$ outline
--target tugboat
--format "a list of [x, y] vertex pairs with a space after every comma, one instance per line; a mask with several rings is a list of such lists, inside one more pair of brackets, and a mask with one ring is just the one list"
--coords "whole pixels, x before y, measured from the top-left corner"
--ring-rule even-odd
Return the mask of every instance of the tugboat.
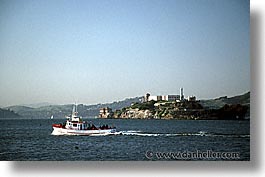
[[73, 107], [73, 110], [71, 115], [66, 117], [67, 119], [65, 123], [61, 124], [52, 124], [53, 130], [52, 135], [96, 135], [113, 134], [116, 132], [116, 128], [115, 127], [111, 127], [107, 125], [102, 125], [104, 126], [97, 127], [93, 124], [82, 120], [82, 118], [78, 116], [77, 108], [76, 103]]

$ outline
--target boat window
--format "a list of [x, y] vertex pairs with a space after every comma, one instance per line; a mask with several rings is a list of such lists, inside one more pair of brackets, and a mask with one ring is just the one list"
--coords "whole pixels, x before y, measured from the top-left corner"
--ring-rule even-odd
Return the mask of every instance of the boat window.
[[77, 124], [73, 124], [73, 127], [77, 127]]

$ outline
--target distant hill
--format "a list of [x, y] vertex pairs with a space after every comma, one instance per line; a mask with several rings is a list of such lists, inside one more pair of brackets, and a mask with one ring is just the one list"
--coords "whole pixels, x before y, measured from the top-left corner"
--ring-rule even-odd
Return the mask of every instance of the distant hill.
[[24, 106], [10, 106], [5, 109], [9, 109], [15, 112], [20, 112], [21, 113], [31, 111], [35, 109], [30, 107]]
[[236, 104], [249, 105], [250, 103], [250, 92], [248, 92], [242, 95], [236, 96], [229, 98], [228, 98], [224, 101], [228, 104]]
[[18, 106], [22, 106], [34, 108], [44, 107], [45, 106], [54, 105], [54, 104], [46, 102], [41, 102], [41, 103], [27, 104], [20, 105]]
[[228, 98], [227, 96], [220, 97], [215, 99], [203, 100], [200, 101], [201, 105], [205, 108], [214, 109], [218, 109], [222, 107], [227, 104], [229, 105], [234, 104], [239, 104], [243, 105], [250, 106], [250, 92], [247, 92], [247, 93], [240, 95]]
[[14, 110], [4, 109], [0, 108], [0, 118], [17, 118], [21, 117], [21, 116], [13, 111]]
[[[67, 104], [69, 105], [51, 105], [33, 108], [34, 107], [22, 106], [11, 106], [6, 108], [12, 110], [15, 112], [26, 118], [48, 118], [52, 116], [53, 115], [55, 119], [58, 118], [63, 118], [67, 115], [71, 114], [73, 106], [72, 104]], [[113, 109], [113, 111], [127, 107], [134, 103], [141, 102], [139, 101], [143, 98], [141, 97], [137, 97], [133, 98], [128, 98], [122, 101], [118, 101], [111, 103], [99, 104], [93, 105], [89, 105], [79, 104], [77, 108], [78, 112], [79, 115], [83, 117], [93, 117], [98, 116], [99, 112], [99, 109], [103, 107], [109, 107]]]
[[[55, 119], [58, 118], [63, 118], [67, 115], [69, 115], [72, 111], [73, 105], [71, 104], [67, 104], [69, 105], [48, 105], [39, 107], [38, 108], [36, 104], [34, 107], [24, 106], [12, 106], [5, 108], [11, 110], [25, 118], [49, 118], [53, 115]], [[113, 109], [113, 111], [121, 109], [129, 106], [133, 103], [139, 103], [140, 101], [143, 97], [136, 97], [134, 98], [128, 98], [122, 101], [118, 101], [110, 103], [90, 105], [79, 104], [77, 108], [78, 110], [79, 115], [83, 117], [93, 117], [98, 116], [99, 112], [99, 109], [103, 107], [109, 107]], [[241, 104], [250, 107], [250, 92], [241, 95], [228, 98], [227, 96], [222, 97], [214, 99], [205, 100], [201, 100], [200, 103], [205, 109], [219, 109], [225, 105], [228, 104], [228, 105], [233, 104]], [[249, 115], [249, 111], [248, 109], [248, 113]]]
[[200, 102], [202, 106], [206, 109], [219, 109], [226, 105], [233, 105], [240, 104], [248, 107], [246, 115], [246, 117], [250, 118], [250, 92], [247, 92], [247, 93], [240, 95], [228, 98], [227, 96], [220, 97], [215, 99], [205, 100], [201, 100]]

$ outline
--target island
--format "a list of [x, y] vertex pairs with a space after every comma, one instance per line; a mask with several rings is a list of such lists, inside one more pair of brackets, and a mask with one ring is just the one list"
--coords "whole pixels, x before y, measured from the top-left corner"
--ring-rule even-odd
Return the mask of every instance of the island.
[[185, 99], [183, 93], [183, 89], [181, 89], [180, 95], [154, 96], [152, 96], [148, 93], [144, 96], [142, 102], [133, 103], [129, 106], [116, 110], [113, 112], [111, 108], [105, 107], [100, 109], [99, 118], [110, 118], [133, 119], [169, 119], [192, 120], [207, 120], [211, 119], [218, 120], [238, 120], [249, 119], [250, 115], [250, 103], [249, 105], [250, 97], [250, 92], [242, 95], [229, 98], [226, 96], [222, 97], [212, 100], [196, 100], [196, 96], [191, 96]]

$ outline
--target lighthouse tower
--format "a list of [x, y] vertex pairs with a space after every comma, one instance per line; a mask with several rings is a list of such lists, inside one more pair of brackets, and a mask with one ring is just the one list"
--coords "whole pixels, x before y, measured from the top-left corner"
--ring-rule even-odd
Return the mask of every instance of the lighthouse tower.
[[180, 100], [183, 101], [184, 99], [184, 95], [183, 88], [180, 88]]

